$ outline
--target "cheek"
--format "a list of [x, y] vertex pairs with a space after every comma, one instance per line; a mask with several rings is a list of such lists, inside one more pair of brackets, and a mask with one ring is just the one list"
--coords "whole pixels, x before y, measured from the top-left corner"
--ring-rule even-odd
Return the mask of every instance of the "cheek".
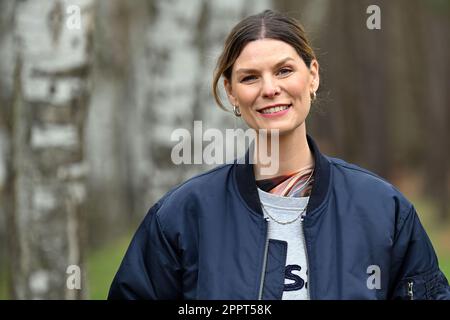
[[301, 78], [297, 77], [297, 78], [290, 80], [288, 84], [288, 88], [289, 92], [292, 97], [297, 98], [303, 99], [309, 95], [309, 91], [306, 79]]
[[242, 88], [238, 91], [237, 92], [237, 97], [241, 105], [245, 106], [249, 106], [250, 105], [257, 99], [258, 95], [258, 90], [255, 86], [254, 88], [250, 87], [245, 87], [247, 88]]

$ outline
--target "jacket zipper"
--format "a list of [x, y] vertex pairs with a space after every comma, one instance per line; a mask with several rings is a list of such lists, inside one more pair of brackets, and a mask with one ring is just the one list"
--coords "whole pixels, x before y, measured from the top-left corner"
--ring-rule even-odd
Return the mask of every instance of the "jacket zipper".
[[308, 247], [305, 234], [304, 221], [306, 213], [306, 210], [303, 214], [302, 212], [301, 220], [302, 224], [302, 235], [305, 246], [305, 254], [306, 258], [307, 270], [308, 273], [306, 285], [307, 285], [307, 295], [310, 300], [311, 300], [310, 290], [310, 286], [311, 272], [309, 265], [308, 248]]
[[262, 300], [263, 291], [265, 276], [267, 262], [267, 258], [269, 242], [269, 237], [268, 228], [267, 223], [268, 225], [269, 218], [264, 218], [264, 220], [266, 228], [266, 236], [264, 253], [263, 262], [262, 271], [260, 279], [260, 285], [259, 289], [258, 300]]
[[408, 293], [408, 295], [410, 300], [414, 300], [413, 285], [414, 284], [413, 281], [409, 281], [407, 282], [408, 288], [407, 287]]

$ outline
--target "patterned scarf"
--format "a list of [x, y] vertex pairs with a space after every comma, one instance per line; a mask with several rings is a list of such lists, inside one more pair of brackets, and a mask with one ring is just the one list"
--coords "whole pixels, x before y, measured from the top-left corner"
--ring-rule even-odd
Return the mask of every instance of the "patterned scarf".
[[256, 180], [256, 183], [259, 188], [266, 192], [282, 196], [291, 197], [305, 197], [310, 196], [314, 180], [313, 174], [314, 166], [312, 166], [305, 169], [292, 173], [267, 179]]

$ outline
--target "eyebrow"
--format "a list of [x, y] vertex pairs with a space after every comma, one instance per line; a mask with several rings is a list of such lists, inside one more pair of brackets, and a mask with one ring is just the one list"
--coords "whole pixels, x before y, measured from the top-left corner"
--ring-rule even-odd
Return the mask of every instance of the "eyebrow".
[[[241, 68], [236, 71], [236, 74], [243, 73], [252, 72], [256, 72], [259, 70], [248, 68]], [[291, 60], [295, 61], [294, 59], [290, 57], [287, 57], [281, 60], [277, 63], [275, 64], [275, 68], [276, 68], [288, 61]]]

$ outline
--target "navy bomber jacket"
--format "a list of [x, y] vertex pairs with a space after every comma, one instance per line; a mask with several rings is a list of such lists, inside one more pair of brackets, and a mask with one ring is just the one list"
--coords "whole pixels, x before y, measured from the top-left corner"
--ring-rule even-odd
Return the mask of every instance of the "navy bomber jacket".
[[[268, 222], [264, 219], [258, 194], [252, 165], [247, 151], [245, 163], [225, 164], [190, 179], [171, 190], [152, 206], [134, 236], [110, 288], [108, 299], [211, 299], [232, 300], [281, 299], [285, 280], [286, 242], [267, 238]], [[311, 299], [450, 299], [450, 288], [446, 278], [439, 268], [436, 254], [412, 204], [393, 186], [378, 176], [353, 164], [321, 154], [313, 140], [308, 136], [308, 143], [315, 160], [314, 184], [303, 223], [307, 254], [309, 295]]]

